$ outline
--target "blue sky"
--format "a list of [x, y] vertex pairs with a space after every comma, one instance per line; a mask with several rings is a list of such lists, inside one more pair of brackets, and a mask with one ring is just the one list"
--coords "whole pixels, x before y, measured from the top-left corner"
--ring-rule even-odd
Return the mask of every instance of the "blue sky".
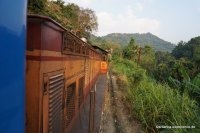
[[115, 32], [116, 33], [143, 33], [150, 32], [156, 35], [165, 40], [170, 42], [175, 43], [179, 42], [180, 40], [187, 41], [193, 37], [200, 36], [200, 0], [65, 0], [66, 3], [71, 2], [75, 3], [82, 7], [86, 8], [90, 8], [94, 10], [98, 18], [99, 28], [95, 34], [101, 36], [111, 33]]

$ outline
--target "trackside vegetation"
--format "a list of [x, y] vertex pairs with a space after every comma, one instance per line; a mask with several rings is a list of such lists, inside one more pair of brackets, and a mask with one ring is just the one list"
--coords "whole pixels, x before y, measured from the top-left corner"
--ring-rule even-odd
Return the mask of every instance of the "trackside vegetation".
[[[130, 104], [130, 108], [132, 116], [139, 120], [143, 126], [144, 132], [181, 132], [179, 133], [186, 132], [200, 132], [199, 125], [200, 127], [200, 119], [199, 110], [200, 110], [198, 106], [197, 101], [191, 99], [187, 91], [183, 91], [182, 94], [175, 88], [171, 88], [168, 84], [164, 83], [159, 83], [155, 80], [149, 76], [147, 74], [146, 70], [137, 65], [136, 63], [130, 60], [116, 57], [112, 61], [112, 69], [113, 73], [120, 77], [124, 77], [120, 80], [126, 90], [126, 99]], [[181, 126], [181, 128], [177, 128], [177, 126]]]

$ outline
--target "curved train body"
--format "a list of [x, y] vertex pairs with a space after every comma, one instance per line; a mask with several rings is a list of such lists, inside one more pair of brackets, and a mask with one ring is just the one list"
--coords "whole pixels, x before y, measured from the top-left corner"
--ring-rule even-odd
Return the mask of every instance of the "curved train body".
[[32, 15], [28, 16], [27, 35], [26, 65], [26, 132], [29, 133], [49, 133], [47, 132], [58, 133], [67, 132], [70, 127], [72, 126], [74, 118], [76, 117], [89, 91], [94, 84], [97, 78], [100, 73], [101, 61], [105, 60], [105, 54], [98, 52], [91, 46], [80, 39], [76, 36], [48, 17]]
[[24, 112], [25, 106], [25, 72], [24, 70], [25, 66], [25, 50], [26, 28], [26, 18], [27, 0], [18, 0], [16, 3], [12, 0], [0, 0], [0, 13], [1, 11], [0, 20], [0, 75], [1, 73], [0, 80], [0, 133], [23, 133], [25, 128], [25, 110]]

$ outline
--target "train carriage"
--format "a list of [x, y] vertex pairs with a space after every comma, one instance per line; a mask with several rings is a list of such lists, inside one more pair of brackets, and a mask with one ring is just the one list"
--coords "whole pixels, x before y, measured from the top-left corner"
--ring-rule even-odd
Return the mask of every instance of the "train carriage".
[[104, 58], [104, 54], [98, 52], [91, 46], [67, 30], [59, 24], [53, 20], [47, 17], [36, 15], [28, 15], [27, 34], [26, 69], [26, 133], [46, 133], [50, 132], [55, 133], [67, 132], [72, 125], [74, 120], [81, 108], [81, 106], [89, 91], [94, 84], [97, 78], [100, 71], [101, 60]]

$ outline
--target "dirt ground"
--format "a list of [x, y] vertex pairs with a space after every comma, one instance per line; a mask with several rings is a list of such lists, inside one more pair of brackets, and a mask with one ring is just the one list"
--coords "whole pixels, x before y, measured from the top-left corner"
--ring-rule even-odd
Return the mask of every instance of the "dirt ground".
[[101, 119], [100, 130], [99, 132], [102, 133], [142, 133], [141, 126], [137, 120], [131, 119], [131, 117], [128, 109], [124, 99], [124, 92], [122, 87], [118, 87], [120, 86], [116, 83], [116, 76], [110, 74], [109, 76], [108, 74], [108, 80], [107, 87], [105, 91], [105, 98], [103, 110]]

